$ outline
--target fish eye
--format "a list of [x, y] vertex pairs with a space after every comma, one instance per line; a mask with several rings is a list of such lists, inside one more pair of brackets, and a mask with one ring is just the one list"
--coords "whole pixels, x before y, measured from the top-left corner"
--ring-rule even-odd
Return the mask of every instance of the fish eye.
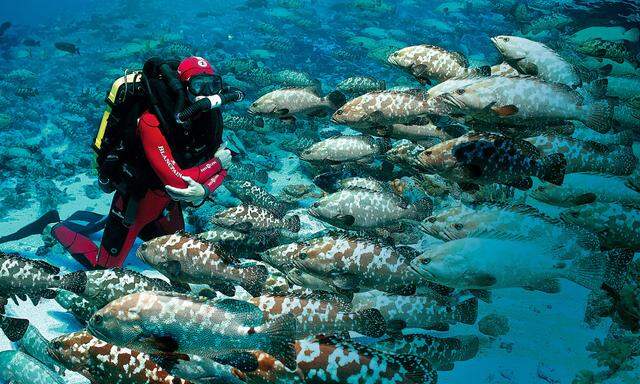
[[337, 111], [336, 112], [337, 115], [341, 115], [345, 112], [343, 110], [339, 110]]
[[93, 323], [96, 325], [101, 325], [103, 321], [103, 317], [100, 315], [95, 315], [93, 318]]
[[427, 265], [431, 262], [431, 258], [426, 257], [428, 258], [423, 258], [421, 261], [421, 262], [423, 265]]
[[465, 90], [463, 89], [457, 89], [456, 92], [458, 95], [461, 95], [465, 93]]
[[61, 341], [57, 340], [51, 342], [51, 347], [54, 349], [62, 349], [63, 346]]
[[426, 156], [430, 156], [432, 155], [432, 151], [427, 150], [422, 153]]
[[580, 214], [576, 211], [569, 211], [569, 213], [572, 217], [576, 217], [576, 219], [579, 215]]
[[464, 225], [460, 223], [456, 223], [452, 226], [457, 230], [462, 230], [464, 227]]
[[436, 222], [437, 218], [435, 216], [431, 216], [427, 218], [427, 221], [431, 223], [432, 223]]

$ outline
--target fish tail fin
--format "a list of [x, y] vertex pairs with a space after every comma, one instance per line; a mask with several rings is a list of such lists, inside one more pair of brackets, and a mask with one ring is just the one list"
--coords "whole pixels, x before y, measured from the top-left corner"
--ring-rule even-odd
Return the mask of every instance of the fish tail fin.
[[461, 303], [456, 306], [456, 320], [464, 324], [472, 325], [477, 321], [478, 313], [478, 298], [471, 298]]
[[245, 273], [245, 278], [241, 285], [248, 293], [255, 297], [261, 295], [263, 291], [265, 282], [268, 276], [267, 268], [263, 265], [257, 265], [248, 267], [243, 270]]
[[0, 316], [0, 327], [4, 333], [11, 342], [15, 342], [21, 340], [27, 330], [29, 326], [29, 321], [25, 319], [2, 316]]
[[294, 233], [295, 233], [299, 232], [301, 228], [300, 217], [297, 215], [291, 215], [286, 221], [286, 226], [288, 230]]
[[637, 43], [640, 39], [640, 30], [636, 27], [625, 32], [623, 36], [627, 40], [631, 42]]
[[475, 335], [465, 335], [456, 337], [459, 342], [459, 350], [462, 352], [459, 356], [459, 360], [464, 361], [469, 360], [473, 358], [478, 354], [480, 347], [480, 342], [479, 338]]
[[566, 159], [564, 155], [560, 153], [554, 153], [547, 157], [546, 165], [542, 179], [556, 185], [562, 185], [566, 171], [567, 163]]
[[326, 97], [329, 102], [331, 107], [334, 109], [338, 109], [343, 106], [346, 102], [347, 100], [345, 95], [341, 92], [336, 90], [328, 94]]
[[370, 337], [376, 337], [374, 338], [382, 337], [386, 332], [386, 321], [380, 311], [374, 308], [369, 308], [357, 312], [356, 325], [356, 331], [361, 334]]
[[61, 288], [74, 293], [77, 294], [83, 293], [86, 288], [87, 282], [87, 274], [83, 271], [77, 271], [62, 276], [60, 288]]
[[605, 278], [605, 274], [607, 267], [607, 254], [601, 252], [597, 252], [575, 259], [567, 277], [569, 279], [580, 285], [592, 290], [600, 288]]
[[613, 115], [613, 109], [609, 102], [605, 101], [601, 102], [597, 102], [593, 104], [589, 114], [585, 122], [585, 125], [594, 130], [601, 133], [605, 133], [609, 131], [612, 127]]
[[472, 73], [475, 75], [485, 77], [491, 76], [491, 67], [486, 65], [484, 66], [482, 66], [475, 68], [472, 69]]
[[264, 351], [270, 354], [282, 362], [288, 369], [295, 370], [297, 366], [296, 359], [296, 354], [294, 346], [297, 322], [293, 315], [289, 314], [279, 317], [259, 328], [263, 333], [267, 334], [269, 339], [268, 344], [264, 347]]

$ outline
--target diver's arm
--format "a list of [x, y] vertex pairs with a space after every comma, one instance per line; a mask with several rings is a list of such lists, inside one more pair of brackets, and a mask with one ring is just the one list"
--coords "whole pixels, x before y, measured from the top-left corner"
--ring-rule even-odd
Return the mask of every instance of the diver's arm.
[[160, 130], [160, 124], [156, 116], [146, 111], [141, 117], [138, 123], [138, 130], [145, 154], [153, 170], [164, 184], [179, 188], [183, 188], [187, 187], [187, 183], [182, 178], [187, 176], [200, 183], [204, 182], [220, 172], [222, 168], [220, 163], [215, 157], [204, 163], [196, 167], [185, 169], [180, 168], [176, 162], [166, 139]]

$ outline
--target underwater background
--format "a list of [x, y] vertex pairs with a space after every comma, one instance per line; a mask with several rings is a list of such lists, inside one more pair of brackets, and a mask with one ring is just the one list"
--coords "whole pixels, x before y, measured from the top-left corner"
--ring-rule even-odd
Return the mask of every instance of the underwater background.
[[[214, 2], [132, 1], [26, 1], [0, 2], [0, 96], [0, 236], [8, 235], [53, 208], [64, 218], [81, 209], [107, 214], [112, 198], [98, 188], [92, 144], [104, 110], [106, 92], [126, 70], [140, 69], [149, 57], [183, 58], [194, 55], [207, 58], [226, 84], [242, 89], [247, 94], [243, 101], [224, 107], [225, 137], [243, 155], [235, 160], [245, 166], [237, 171], [288, 205], [303, 223], [298, 234], [279, 244], [304, 241], [335, 230], [327, 221], [309, 215], [306, 210], [329, 192], [314, 183], [314, 177], [327, 171], [323, 166], [301, 160], [301, 155], [310, 145], [341, 134], [356, 135], [359, 131], [331, 121], [330, 116], [297, 116], [295, 123], [270, 115], [258, 120], [247, 112], [252, 103], [267, 93], [286, 87], [314, 87], [322, 96], [341, 89], [349, 101], [364, 93], [340, 83], [353, 76], [375, 80], [379, 89], [430, 89], [410, 73], [390, 64], [387, 57], [402, 48], [426, 43], [463, 54], [470, 68], [493, 66], [506, 60], [490, 39], [498, 35], [520, 36], [544, 44], [585, 74], [580, 91], [587, 100], [605, 100], [613, 107], [611, 130], [595, 132], [580, 122], [572, 137], [592, 144], [594, 156], [585, 163], [607, 162], [618, 151], [626, 151], [625, 163], [602, 171], [568, 172], [572, 196], [584, 203], [620, 204], [631, 217], [619, 216], [611, 219], [618, 231], [592, 230], [601, 240], [603, 252], [623, 248], [635, 252], [640, 226], [636, 177], [637, 138], [640, 131], [640, 59], [638, 48], [640, 5], [637, 1], [485, 0], [432, 1], [406, 0], [219, 0]], [[452, 367], [438, 369], [438, 383], [636, 383], [640, 381], [640, 339], [637, 326], [640, 266], [632, 263], [624, 285], [631, 308], [618, 309], [623, 297], [593, 291], [564, 278], [552, 292], [520, 287], [490, 289], [490, 297], [478, 300], [477, 320], [411, 331], [441, 338], [458, 337], [461, 344], [473, 337], [474, 349]], [[51, 298], [38, 301], [18, 299], [7, 303], [6, 315], [27, 319], [47, 340], [84, 328], [84, 324]], [[479, 201], [445, 181], [423, 180], [404, 174], [397, 178], [395, 191], [410, 205], [429, 195], [435, 215], [466, 203], [475, 210]], [[547, 195], [531, 193], [543, 183], [537, 179], [529, 191], [505, 187], [486, 192], [493, 207], [527, 204], [558, 221], [563, 211], [580, 204]], [[62, 274], [82, 270], [82, 266], [46, 236], [34, 236], [0, 244], [0, 251], [45, 261], [60, 268]], [[213, 229], [212, 215], [242, 202], [223, 185], [212, 200], [199, 209], [185, 209], [188, 232], [200, 233]], [[411, 228], [390, 229], [395, 243], [423, 251], [443, 240], [417, 228], [427, 216], [414, 218]], [[587, 40], [623, 41], [624, 57], [619, 61], [577, 49]], [[163, 276], [135, 256], [133, 250], [124, 267], [153, 277]], [[1, 358], [3, 379], [11, 380], [11, 371], [24, 369]], [[64, 383], [90, 382], [79, 373], [67, 371]], [[0, 351], [20, 348], [0, 334]], [[595, 89], [608, 77], [609, 89], [603, 94]], [[521, 243], [523, 259], [533, 254], [526, 242]], [[472, 216], [466, 218], [481, 228], [485, 216], [479, 215], [476, 223]], [[396, 136], [384, 144], [396, 147], [402, 144]], [[452, 138], [433, 137], [430, 146]], [[377, 164], [385, 153], [379, 151], [372, 161]], [[374, 340], [359, 336], [355, 339], [367, 344]], [[366, 168], [365, 162], [355, 162], [354, 168]], [[526, 221], [508, 224], [527, 228]], [[496, 216], [498, 220], [514, 220], [511, 216]], [[427, 382], [411, 378], [401, 382]]]

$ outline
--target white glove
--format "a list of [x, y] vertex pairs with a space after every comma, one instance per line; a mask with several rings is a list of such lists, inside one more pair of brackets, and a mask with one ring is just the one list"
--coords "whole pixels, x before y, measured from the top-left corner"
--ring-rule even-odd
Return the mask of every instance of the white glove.
[[183, 201], [197, 205], [201, 203], [206, 197], [206, 190], [202, 185], [198, 183], [188, 176], [185, 176], [181, 178], [188, 184], [187, 188], [176, 188], [168, 185], [164, 186], [168, 194], [173, 200], [179, 201]]
[[228, 169], [232, 162], [232, 158], [231, 153], [229, 149], [226, 149], [226, 142], [225, 142], [221, 144], [221, 145], [214, 155], [218, 160], [220, 163], [223, 169]]

